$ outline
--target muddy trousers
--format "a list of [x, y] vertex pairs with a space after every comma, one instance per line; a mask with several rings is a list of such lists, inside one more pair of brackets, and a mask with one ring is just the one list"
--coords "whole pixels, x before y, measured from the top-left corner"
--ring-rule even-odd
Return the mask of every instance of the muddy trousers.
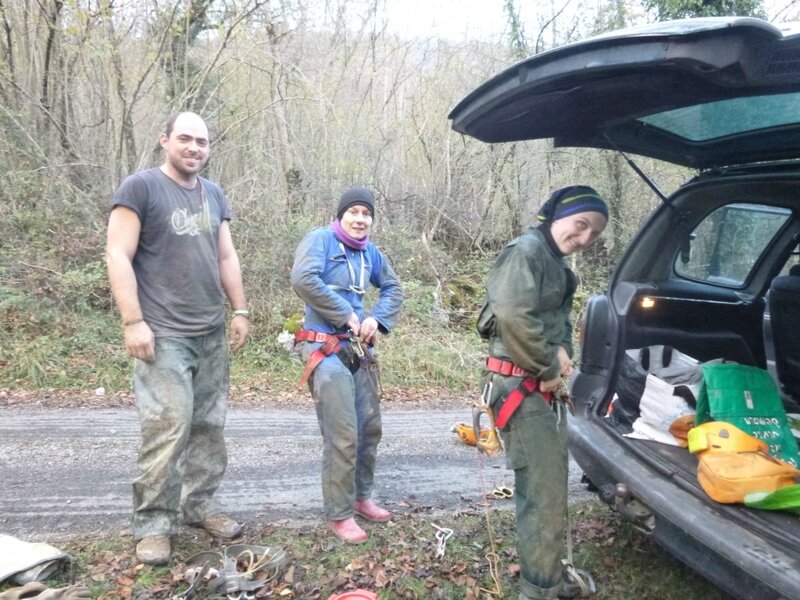
[[[561, 560], [565, 552], [566, 516], [568, 492], [568, 456], [566, 440], [566, 410], [561, 416], [537, 393], [524, 399], [501, 433], [507, 457], [507, 468], [514, 470], [518, 553], [520, 564], [520, 600], [542, 600], [556, 598], [563, 572]], [[519, 385], [522, 379], [490, 374], [495, 414], [508, 394]]]
[[133, 539], [162, 534], [169, 535], [181, 517], [188, 523], [196, 523], [220, 511], [213, 498], [226, 470], [227, 456], [223, 434], [228, 398], [229, 376], [228, 349], [224, 325], [206, 336], [182, 338], [155, 338], [155, 362], [134, 361], [134, 389], [141, 428], [141, 442], [138, 458], [139, 476], [133, 484]]
[[379, 400], [377, 372], [363, 366], [353, 375], [334, 354], [323, 359], [314, 371], [309, 383], [323, 440], [322, 477], [322, 488], [324, 513], [327, 520], [340, 520], [352, 517], [354, 501], [371, 498], [373, 488], [377, 450], [382, 434], [382, 422]]

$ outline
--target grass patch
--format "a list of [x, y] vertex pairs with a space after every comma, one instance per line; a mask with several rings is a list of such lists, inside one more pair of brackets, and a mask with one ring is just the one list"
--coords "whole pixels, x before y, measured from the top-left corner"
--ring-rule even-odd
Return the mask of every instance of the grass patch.
[[[381, 600], [411, 599], [463, 600], [495, 597], [517, 600], [518, 574], [513, 511], [492, 509], [489, 514], [499, 561], [498, 579], [503, 594], [492, 596], [485, 591], [497, 589], [488, 569], [487, 553], [491, 550], [484, 513], [472, 510], [438, 518], [412, 511], [384, 525], [367, 525], [371, 539], [359, 547], [341, 544], [322, 525], [293, 528], [276, 524], [248, 525], [246, 536], [240, 542], [285, 549], [291, 561], [262, 591], [263, 597], [326, 600], [331, 594], [357, 588], [374, 590]], [[599, 586], [595, 599], [654, 598], [661, 600], [723, 600], [726, 596], [631, 527], [621, 522], [600, 502], [590, 502], [572, 508], [575, 565], [590, 570]], [[127, 537], [68, 541], [59, 546], [75, 558], [71, 573], [53, 581], [53, 588], [73, 582], [89, 586], [95, 598], [170, 598], [188, 588], [184, 578], [187, 559], [201, 551], [220, 551], [224, 548], [199, 529], [183, 528], [174, 539], [173, 560], [169, 567], [153, 567], [136, 564], [132, 540]], [[434, 524], [454, 529], [442, 557], [438, 557]]]

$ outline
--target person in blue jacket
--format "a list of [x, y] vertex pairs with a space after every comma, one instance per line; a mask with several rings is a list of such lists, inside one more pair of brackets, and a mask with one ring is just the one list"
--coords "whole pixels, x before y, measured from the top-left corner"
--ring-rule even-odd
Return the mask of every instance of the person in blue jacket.
[[[337, 207], [336, 217], [327, 228], [313, 229], [302, 241], [296, 250], [291, 276], [292, 288], [306, 304], [304, 329], [295, 333], [299, 352], [306, 362], [304, 380], [308, 379], [323, 439], [322, 485], [324, 510], [328, 525], [339, 538], [349, 543], [363, 543], [368, 535], [353, 518], [356, 514], [370, 521], [383, 522], [391, 520], [391, 513], [375, 504], [372, 498], [377, 449], [382, 433], [378, 372], [373, 346], [378, 332], [386, 334], [394, 327], [403, 299], [402, 288], [398, 278], [385, 256], [368, 238], [375, 212], [375, 197], [368, 188], [354, 187], [343, 192]], [[379, 289], [379, 297], [368, 314], [364, 307], [364, 297], [370, 285]]]

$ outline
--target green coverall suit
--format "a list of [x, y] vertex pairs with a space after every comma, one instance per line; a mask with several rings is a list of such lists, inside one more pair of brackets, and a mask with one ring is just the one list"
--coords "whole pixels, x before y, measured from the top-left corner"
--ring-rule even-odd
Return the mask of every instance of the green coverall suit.
[[[487, 298], [478, 320], [478, 332], [489, 341], [490, 356], [513, 362], [542, 381], [554, 379], [561, 373], [556, 351], [560, 345], [572, 356], [570, 313], [576, 278], [540, 229], [532, 228], [506, 246], [498, 256], [487, 281]], [[561, 580], [566, 526], [568, 466], [565, 411], [552, 408], [538, 392], [525, 398], [501, 432], [507, 456], [507, 467], [514, 470], [518, 552], [521, 572], [520, 600], [556, 598]], [[496, 416], [509, 393], [521, 384], [522, 378], [487, 372], [483, 387]]]

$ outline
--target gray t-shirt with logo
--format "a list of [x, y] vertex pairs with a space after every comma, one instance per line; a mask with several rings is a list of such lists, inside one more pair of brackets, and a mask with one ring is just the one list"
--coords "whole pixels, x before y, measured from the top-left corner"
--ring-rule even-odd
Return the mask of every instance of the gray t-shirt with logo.
[[157, 167], [127, 177], [117, 189], [111, 206], [124, 206], [136, 212], [141, 222], [139, 242], [133, 261], [133, 268], [137, 279], [138, 295], [144, 319], [157, 337], [188, 337], [205, 335], [224, 323], [224, 294], [220, 281], [218, 255], [219, 226], [223, 220], [230, 220], [231, 214], [224, 194], [218, 185], [206, 179], [198, 178], [198, 185], [192, 190], [182, 187]]

